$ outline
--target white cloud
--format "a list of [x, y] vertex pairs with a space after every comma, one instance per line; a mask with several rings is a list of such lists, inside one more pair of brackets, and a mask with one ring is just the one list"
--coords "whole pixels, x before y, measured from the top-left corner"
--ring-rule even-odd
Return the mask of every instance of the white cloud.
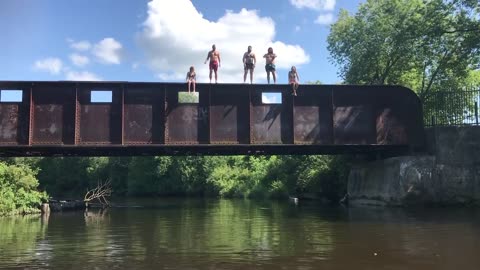
[[91, 47], [91, 46], [90, 42], [86, 41], [82, 41], [76, 42], [74, 40], [70, 39], [66, 40], [70, 43], [70, 47], [73, 49], [80, 51], [86, 51], [90, 49]]
[[320, 14], [315, 21], [315, 23], [323, 25], [328, 25], [334, 22], [334, 18], [333, 14], [329, 13], [326, 14]]
[[98, 59], [101, 63], [108, 64], [120, 64], [121, 60], [122, 48], [123, 46], [113, 38], [105, 38], [98, 43], [94, 45], [93, 49], [93, 53]]
[[296, 31], [294, 32], [299, 32], [301, 29], [301, 27], [297, 25], [298, 26], [295, 26], [294, 30]]
[[79, 81], [98, 81], [102, 80], [100, 77], [90, 72], [86, 71], [77, 72], [75, 71], [68, 71], [66, 74], [66, 80]]
[[62, 69], [63, 65], [62, 61], [58, 58], [48, 58], [40, 60], [39, 60], [34, 63], [34, 69], [40, 71], [45, 71], [55, 75], [60, 73]]
[[82, 67], [88, 64], [90, 60], [89, 59], [89, 58], [83, 55], [78, 54], [74, 53], [69, 56], [73, 64], [77, 66]]
[[216, 21], [209, 21], [196, 9], [190, 0], [179, 0], [171, 1], [155, 0], [148, 3], [148, 15], [143, 25], [143, 30], [138, 37], [139, 44], [145, 53], [150, 67], [161, 80], [183, 80], [190, 66], [195, 66], [197, 73], [197, 80], [201, 82], [208, 82], [208, 64], [203, 64], [208, 52], [215, 43], [221, 55], [221, 66], [219, 70], [219, 82], [243, 82], [243, 71], [242, 56], [248, 45], [252, 45], [258, 61], [256, 76], [263, 80], [266, 76], [263, 69], [264, 61], [262, 57], [266, 52], [268, 47], [273, 47], [277, 57], [276, 64], [278, 68], [289, 68], [293, 65], [299, 65], [309, 62], [309, 57], [300, 46], [287, 44], [274, 40], [275, 34], [275, 25], [272, 19], [268, 17], [260, 17], [257, 11], [243, 9], [238, 12], [228, 11]]
[[305, 8], [317, 10], [331, 11], [334, 10], [336, 4], [336, 0], [290, 0], [290, 3], [294, 6], [299, 9]]

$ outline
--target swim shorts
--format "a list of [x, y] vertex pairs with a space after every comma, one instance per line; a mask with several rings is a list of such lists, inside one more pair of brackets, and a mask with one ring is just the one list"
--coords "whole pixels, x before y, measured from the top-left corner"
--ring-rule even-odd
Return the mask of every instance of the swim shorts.
[[214, 69], [212, 70], [216, 71], [218, 70], [218, 61], [211, 61], [209, 66], [210, 70]]
[[244, 70], [250, 70], [248, 69], [253, 70], [254, 68], [254, 64], [252, 63], [246, 63], [244, 67]]
[[273, 64], [266, 64], [265, 66], [265, 70], [268, 72], [274, 72], [275, 70], [275, 65]]

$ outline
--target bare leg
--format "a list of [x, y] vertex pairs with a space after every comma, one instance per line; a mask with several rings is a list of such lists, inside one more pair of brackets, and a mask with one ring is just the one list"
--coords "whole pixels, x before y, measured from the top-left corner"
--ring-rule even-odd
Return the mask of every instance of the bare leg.
[[211, 84], [212, 78], [212, 69], [210, 69], [209, 76], [210, 82]]
[[215, 75], [215, 83], [217, 83], [218, 79], [217, 72], [216, 70], [214, 71]]
[[273, 71], [272, 72], [274, 84], [276, 84], [276, 71], [275, 70]]
[[197, 91], [196, 90], [196, 81], [193, 81], [193, 92]]
[[270, 73], [271, 72], [267, 71], [267, 79], [269, 85], [270, 83]]
[[253, 69], [250, 69], [250, 81], [252, 85], [253, 82]]
[[188, 84], [188, 93], [190, 93], [190, 88], [191, 82], [189, 79]]
[[245, 84], [246, 80], [248, 70], [246, 68], [244, 71], [244, 82]]

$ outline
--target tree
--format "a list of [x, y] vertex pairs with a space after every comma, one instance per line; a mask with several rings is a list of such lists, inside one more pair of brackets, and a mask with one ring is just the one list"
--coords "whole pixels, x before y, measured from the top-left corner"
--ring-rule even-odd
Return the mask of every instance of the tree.
[[39, 212], [39, 207], [42, 201], [48, 201], [48, 195], [44, 192], [40, 192], [37, 190], [38, 186], [38, 181], [36, 178], [37, 171], [26, 165], [17, 164], [15, 165], [8, 165], [0, 161], [0, 216], [14, 214], [25, 214]]
[[331, 32], [328, 38], [328, 46], [332, 59], [340, 68], [340, 74], [347, 83], [359, 84], [399, 84], [412, 88], [423, 100], [435, 91], [459, 89], [468, 77], [471, 71], [480, 68], [480, 4], [475, 0], [369, 0], [360, 6], [358, 11], [353, 17], [346, 10], [341, 10], [338, 21], [332, 25]]

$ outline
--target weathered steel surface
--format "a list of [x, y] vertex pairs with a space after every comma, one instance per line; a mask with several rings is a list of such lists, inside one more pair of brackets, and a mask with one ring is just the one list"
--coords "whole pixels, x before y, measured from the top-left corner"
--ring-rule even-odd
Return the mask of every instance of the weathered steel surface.
[[33, 92], [33, 107], [32, 140], [32, 144], [73, 144], [74, 140], [75, 118], [74, 120], [75, 102], [75, 85], [71, 84], [66, 86], [61, 86], [53, 84], [39, 84], [35, 87], [36, 91]]
[[[79, 139], [81, 144], [120, 144], [122, 135], [121, 122], [122, 117], [121, 110], [122, 106], [121, 101], [122, 94], [121, 85], [104, 83], [100, 84], [80, 84], [78, 88], [79, 90], [80, 112], [80, 137]], [[112, 103], [92, 103], [90, 100], [92, 90], [108, 91], [112, 91]]]
[[179, 84], [166, 86], [166, 144], [191, 144], [208, 143], [208, 126], [209, 122], [208, 99], [208, 88], [200, 86], [196, 88], [199, 93], [199, 103], [179, 103], [178, 96], [178, 92], [182, 91], [186, 91], [185, 85]]
[[23, 102], [0, 102], [0, 145], [28, 145], [29, 133], [29, 118], [30, 96], [29, 98], [30, 90], [30, 85], [23, 83], [14, 83], [6, 82], [1, 85], [0, 89], [8, 89], [23, 90], [22, 98]]
[[164, 117], [165, 103], [164, 86], [154, 85], [145, 85], [137, 84], [135, 85], [128, 85], [124, 94], [124, 122], [123, 126], [124, 134], [124, 144], [160, 144], [164, 143], [164, 129], [165, 121]]
[[249, 110], [250, 106], [249, 89], [241, 86], [233, 86], [228, 92], [221, 88], [215, 86], [211, 88], [210, 107], [210, 143], [215, 144], [248, 144], [250, 140], [249, 137]]
[[[289, 91], [286, 86], [263, 86], [251, 90], [251, 139], [253, 144], [289, 144], [293, 143], [292, 118], [292, 100], [290, 96]], [[278, 93], [278, 92], [282, 93], [282, 104], [262, 104], [262, 93]]]
[[334, 144], [375, 144], [376, 140], [375, 133], [376, 133], [374, 111], [373, 104], [376, 99], [375, 93], [371, 93], [370, 95], [366, 95], [354, 87], [345, 87], [341, 86], [339, 89], [333, 92], [333, 105], [334, 109], [333, 113], [334, 133]]
[[[425, 146], [421, 105], [417, 96], [407, 88], [388, 86], [317, 85], [301, 85], [296, 97], [292, 96], [289, 85], [201, 84], [196, 84], [200, 102], [178, 103], [179, 92], [186, 91], [186, 85], [178, 83], [79, 82], [0, 82], [0, 90], [22, 90], [22, 102], [0, 102], [0, 156], [19, 155], [92, 155], [183, 154], [268, 154], [278, 153], [294, 154], [394, 151], [398, 153], [407, 149], [421, 149]], [[91, 102], [91, 90], [112, 91], [112, 102]], [[281, 104], [267, 104], [262, 101], [262, 93], [282, 93]]]
[[294, 98], [294, 128], [295, 144], [333, 144], [332, 101], [332, 87], [327, 86], [323, 87], [313, 86], [302, 86], [303, 90], [298, 92], [298, 96]]

